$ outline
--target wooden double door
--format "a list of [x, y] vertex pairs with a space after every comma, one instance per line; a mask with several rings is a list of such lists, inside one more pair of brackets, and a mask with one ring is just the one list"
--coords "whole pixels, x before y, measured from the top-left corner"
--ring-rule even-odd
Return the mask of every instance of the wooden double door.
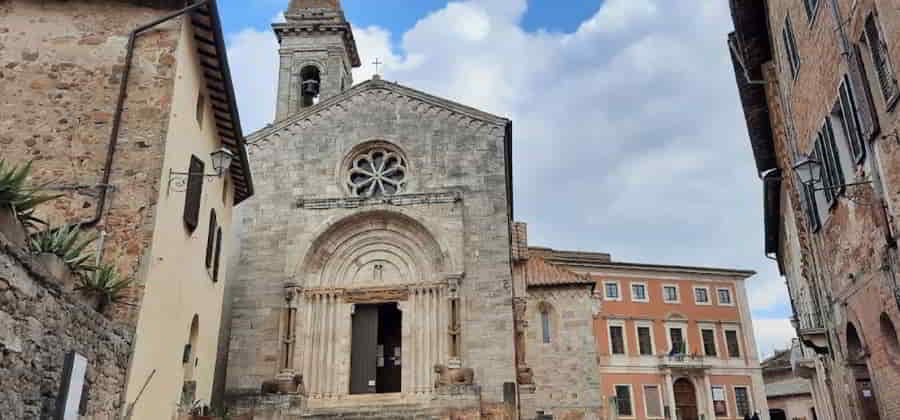
[[399, 309], [397, 303], [386, 303], [382, 304], [356, 304], [352, 317], [350, 394], [395, 393], [401, 392], [402, 382], [402, 313]]
[[699, 420], [697, 400], [695, 386], [687, 379], [683, 378], [678, 380], [673, 384], [673, 388], [676, 404], [676, 418], [679, 420]]

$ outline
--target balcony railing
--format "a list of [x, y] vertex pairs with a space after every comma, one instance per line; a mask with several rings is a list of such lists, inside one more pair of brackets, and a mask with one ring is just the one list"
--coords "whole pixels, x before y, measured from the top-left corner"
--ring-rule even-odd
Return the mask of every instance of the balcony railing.
[[704, 356], [697, 355], [677, 354], [671, 354], [669, 355], [665, 355], [659, 356], [660, 360], [660, 365], [664, 367], [684, 369], [705, 369], [711, 367], [706, 361]]

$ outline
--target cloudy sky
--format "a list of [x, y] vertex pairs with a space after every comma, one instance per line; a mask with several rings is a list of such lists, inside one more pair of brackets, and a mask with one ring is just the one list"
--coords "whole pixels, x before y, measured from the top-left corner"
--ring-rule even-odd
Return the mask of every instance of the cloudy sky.
[[[558, 248], [610, 252], [616, 261], [727, 267], [756, 270], [759, 274], [749, 281], [748, 290], [760, 347], [764, 354], [786, 346], [793, 332], [787, 320], [790, 313], [786, 290], [773, 262], [763, 257], [761, 186], [755, 172], [725, 40], [732, 27], [726, 0], [467, 0], [343, 0], [344, 8], [353, 25], [364, 66], [353, 73], [357, 84], [372, 77], [376, 57], [383, 62], [382, 77], [514, 120], [515, 218], [529, 222], [531, 243]], [[249, 133], [271, 121], [274, 110], [277, 45], [268, 25], [285, 9], [288, 0], [220, 0], [231, 64], [245, 130]]]

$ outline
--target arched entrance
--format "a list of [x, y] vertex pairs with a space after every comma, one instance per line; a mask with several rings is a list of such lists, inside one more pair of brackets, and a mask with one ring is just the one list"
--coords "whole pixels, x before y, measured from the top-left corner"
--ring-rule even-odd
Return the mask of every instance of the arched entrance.
[[697, 399], [695, 388], [691, 381], [685, 378], [681, 378], [674, 382], [673, 388], [676, 405], [676, 418], [679, 420], [699, 420]]
[[390, 393], [425, 394], [433, 391], [435, 365], [448, 365], [448, 359], [458, 358], [458, 283], [453, 283], [446, 273], [450, 272], [447, 255], [432, 233], [418, 220], [398, 212], [375, 210], [356, 214], [337, 221], [322, 232], [312, 243], [296, 274], [298, 287], [292, 286], [285, 318], [283, 369], [303, 375], [305, 387], [311, 400], [338, 398], [349, 394]]
[[880, 420], [878, 406], [874, 388], [872, 383], [871, 376], [867, 363], [863, 344], [858, 332], [853, 324], [848, 323], [846, 332], [847, 348], [847, 362], [856, 392], [857, 401], [861, 417], [868, 420]]

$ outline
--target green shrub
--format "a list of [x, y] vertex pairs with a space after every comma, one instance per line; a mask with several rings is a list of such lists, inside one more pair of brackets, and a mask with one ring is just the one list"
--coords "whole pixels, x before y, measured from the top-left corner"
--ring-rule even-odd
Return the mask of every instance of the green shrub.
[[77, 290], [90, 295], [94, 295], [99, 297], [99, 309], [102, 311], [107, 305], [125, 301], [124, 291], [132, 284], [132, 279], [121, 279], [118, 272], [112, 266], [106, 265], [102, 265], [86, 275], [81, 276]]
[[36, 206], [59, 197], [59, 195], [46, 195], [40, 194], [40, 188], [28, 187], [27, 182], [31, 172], [32, 163], [30, 162], [22, 166], [10, 166], [4, 161], [0, 159], [0, 207], [11, 208], [26, 228], [32, 229], [39, 225], [47, 225], [43, 221], [35, 217], [34, 210]]
[[82, 231], [79, 225], [71, 225], [43, 231], [31, 236], [29, 244], [29, 248], [33, 254], [49, 253], [61, 257], [73, 272], [85, 272], [92, 271], [95, 267], [89, 262], [95, 255], [84, 251], [96, 240], [97, 236], [93, 234], [86, 238], [82, 237]]

